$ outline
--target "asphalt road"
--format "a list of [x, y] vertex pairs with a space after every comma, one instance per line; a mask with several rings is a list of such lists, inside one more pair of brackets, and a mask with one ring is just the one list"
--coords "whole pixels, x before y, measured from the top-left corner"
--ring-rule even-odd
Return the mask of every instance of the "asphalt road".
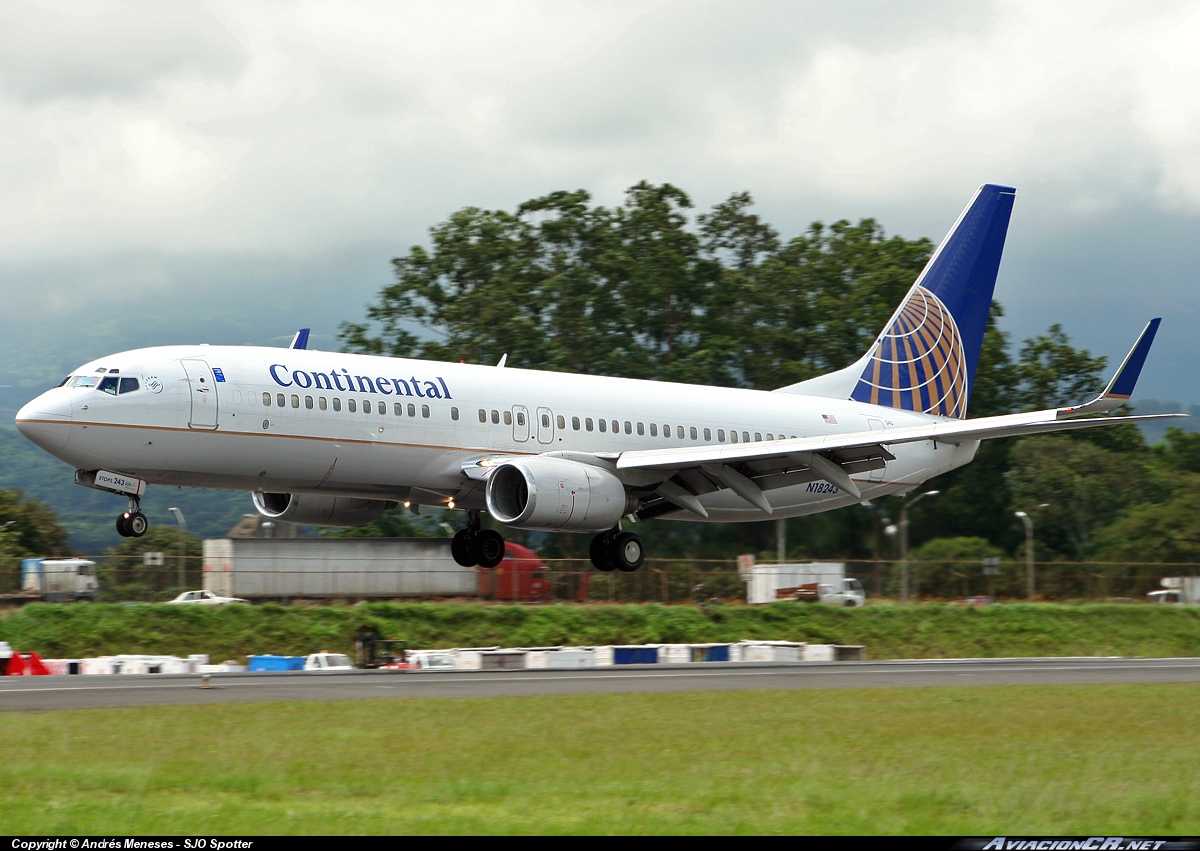
[[201, 705], [259, 701], [295, 701], [444, 696], [469, 697], [767, 689], [914, 687], [945, 686], [1200, 682], [1200, 658], [1142, 659], [1110, 658], [1046, 658], [1038, 659], [938, 660], [825, 663], [717, 663], [628, 666], [567, 670], [461, 671], [447, 672], [375, 671], [213, 674], [210, 688], [203, 688], [199, 675], [140, 675], [20, 677], [0, 678], [0, 710], [36, 710], [178, 704]]

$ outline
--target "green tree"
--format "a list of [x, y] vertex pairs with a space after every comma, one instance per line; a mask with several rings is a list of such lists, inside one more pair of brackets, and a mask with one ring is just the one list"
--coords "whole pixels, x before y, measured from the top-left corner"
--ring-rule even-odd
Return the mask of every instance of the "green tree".
[[[984, 558], [1002, 558], [1005, 553], [985, 539], [977, 537], [954, 537], [931, 539], [910, 552], [910, 567], [913, 596], [952, 598], [992, 592], [994, 585], [982, 573]], [[1011, 565], [1005, 565], [1002, 573], [1011, 574]]]
[[[147, 601], [171, 599], [183, 590], [202, 587], [202, 543], [195, 535], [166, 525], [150, 526], [142, 538], [127, 538], [109, 551], [97, 570], [102, 601]], [[145, 553], [162, 553], [164, 563], [160, 566], [149, 566], [144, 563]], [[185, 567], [184, 587], [179, 586], [179, 557], [181, 538], [183, 543]]]
[[53, 557], [69, 555], [68, 533], [58, 522], [52, 509], [39, 500], [25, 497], [20, 490], [0, 490], [0, 526], [4, 527], [4, 542], [12, 554], [27, 554], [32, 556]]

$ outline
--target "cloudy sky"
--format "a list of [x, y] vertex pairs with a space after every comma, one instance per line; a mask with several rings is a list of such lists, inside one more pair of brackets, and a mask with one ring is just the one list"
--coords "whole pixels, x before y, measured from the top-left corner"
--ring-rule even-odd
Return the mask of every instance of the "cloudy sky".
[[743, 189], [752, 193], [762, 215], [788, 237], [815, 221], [874, 216], [893, 234], [940, 239], [979, 183], [999, 181], [1019, 188], [997, 295], [1008, 311], [1004, 327], [1020, 339], [1061, 321], [1075, 344], [1118, 358], [1150, 316], [1166, 317], [1140, 395], [1200, 403], [1194, 368], [1200, 300], [1200, 4], [1192, 2], [647, 2], [101, 2], [8, 2], [0, 12], [0, 384], [34, 386], [80, 362], [116, 349], [170, 342], [283, 344], [300, 324], [312, 326], [316, 346], [331, 349], [339, 322], [362, 319], [365, 305], [390, 279], [389, 260], [425, 239], [427, 228], [465, 205], [507, 208], [552, 190], [584, 188], [609, 205], [641, 178], [683, 187], [701, 209]]

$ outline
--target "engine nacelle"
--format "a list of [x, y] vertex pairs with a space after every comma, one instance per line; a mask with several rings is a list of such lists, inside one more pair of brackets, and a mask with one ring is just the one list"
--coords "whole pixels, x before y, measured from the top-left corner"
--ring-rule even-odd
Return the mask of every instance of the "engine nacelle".
[[557, 457], [539, 456], [505, 461], [495, 467], [488, 478], [486, 498], [489, 513], [500, 522], [514, 527], [546, 531], [600, 532], [613, 528], [622, 516], [636, 509], [636, 500], [628, 497], [620, 479], [607, 469]]
[[385, 511], [395, 507], [397, 503], [393, 501], [310, 495], [301, 495], [255, 491], [253, 495], [253, 502], [259, 513], [268, 518], [292, 523], [337, 526], [360, 526], [368, 524], [379, 518]]

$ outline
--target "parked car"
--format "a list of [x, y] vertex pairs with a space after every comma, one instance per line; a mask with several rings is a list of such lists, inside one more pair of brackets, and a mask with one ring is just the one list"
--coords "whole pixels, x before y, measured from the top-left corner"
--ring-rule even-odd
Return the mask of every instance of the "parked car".
[[218, 596], [212, 590], [203, 590], [183, 592], [167, 604], [189, 604], [214, 606], [235, 603], [249, 604], [247, 599]]

